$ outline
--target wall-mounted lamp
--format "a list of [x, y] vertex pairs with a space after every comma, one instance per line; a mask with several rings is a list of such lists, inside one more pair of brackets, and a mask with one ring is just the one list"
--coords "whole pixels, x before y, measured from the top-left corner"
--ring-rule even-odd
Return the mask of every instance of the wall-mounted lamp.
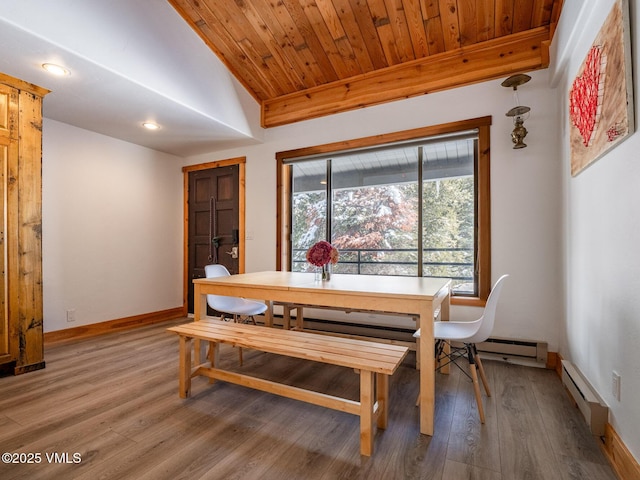
[[507, 112], [506, 116], [513, 118], [514, 124], [514, 128], [511, 134], [514, 149], [524, 148], [527, 146], [523, 141], [527, 134], [527, 130], [524, 126], [524, 121], [529, 117], [530, 107], [519, 105], [519, 102], [517, 92], [517, 87], [526, 83], [532, 78], [525, 74], [517, 74], [509, 77], [500, 84], [504, 87], [513, 88], [514, 94], [514, 98], [516, 106]]

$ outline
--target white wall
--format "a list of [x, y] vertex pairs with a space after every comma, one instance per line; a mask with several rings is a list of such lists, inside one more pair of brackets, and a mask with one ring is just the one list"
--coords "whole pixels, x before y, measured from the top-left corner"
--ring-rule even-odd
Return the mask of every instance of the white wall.
[[[565, 1], [559, 31], [564, 32], [555, 46], [558, 59], [554, 74], [554, 84], [558, 84], [558, 103], [562, 105], [563, 139], [561, 146], [565, 211], [566, 285], [566, 324], [561, 335], [561, 354], [576, 364], [610, 407], [610, 421], [636, 459], [640, 458], [640, 363], [637, 358], [640, 341], [640, 204], [640, 136], [637, 132], [574, 178], [570, 176], [567, 107], [569, 89], [579, 67], [613, 4], [613, 0]], [[640, 82], [637, 68], [640, 57], [637, 32], [640, 18], [636, 3], [632, 1], [631, 22], [636, 120], [640, 109]], [[616, 400], [611, 392], [612, 371], [621, 374], [621, 401]]]
[[[43, 126], [43, 257], [44, 331], [48, 332], [182, 306], [182, 246], [183, 240], [181, 159], [176, 157], [50, 120], [45, 118]], [[75, 308], [76, 321], [68, 324], [66, 311]]]
[[[500, 79], [459, 89], [414, 98], [267, 130], [263, 144], [246, 148], [223, 151], [189, 158], [186, 163], [193, 164], [239, 156], [247, 156], [247, 233], [254, 238], [247, 241], [246, 271], [274, 269], [276, 264], [276, 171], [275, 152], [477, 117], [492, 115], [491, 141], [492, 249], [492, 276], [494, 281], [503, 273], [511, 273], [498, 313], [495, 335], [499, 336], [548, 341], [550, 350], [557, 351], [558, 345], [557, 336], [563, 311], [563, 302], [558, 292], [562, 284], [560, 211], [561, 165], [557, 157], [558, 129], [558, 114], [553, 95], [549, 95], [546, 70], [531, 73], [533, 80], [519, 90], [520, 102], [532, 107], [531, 118], [525, 123], [530, 132], [525, 141], [530, 147], [520, 150], [512, 149], [510, 135], [513, 125], [504, 113], [514, 106], [512, 91], [500, 86]], [[453, 314], [468, 318], [478, 314], [478, 309], [454, 308]]]

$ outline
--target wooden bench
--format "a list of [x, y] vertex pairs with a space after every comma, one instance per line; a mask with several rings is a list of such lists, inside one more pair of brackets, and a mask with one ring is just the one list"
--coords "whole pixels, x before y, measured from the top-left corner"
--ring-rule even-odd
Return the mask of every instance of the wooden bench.
[[[207, 320], [171, 327], [168, 331], [178, 334], [180, 343], [179, 364], [179, 393], [181, 398], [190, 397], [191, 377], [202, 376], [237, 384], [360, 416], [360, 450], [362, 455], [371, 456], [373, 449], [373, 435], [376, 424], [379, 429], [386, 428], [388, 413], [388, 379], [396, 370], [408, 352], [406, 347], [362, 340], [326, 336], [312, 333], [257, 326], [223, 322], [216, 320]], [[360, 400], [356, 401], [308, 390], [218, 368], [219, 347], [222, 343], [260, 351], [351, 368], [360, 374]], [[209, 342], [208, 362], [192, 366], [191, 343], [192, 339]]]

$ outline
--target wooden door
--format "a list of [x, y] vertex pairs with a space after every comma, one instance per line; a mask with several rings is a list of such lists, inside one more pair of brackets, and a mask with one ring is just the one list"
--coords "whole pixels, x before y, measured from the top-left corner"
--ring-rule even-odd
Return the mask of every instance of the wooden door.
[[188, 279], [188, 311], [193, 313], [193, 290], [192, 279], [205, 277], [204, 267], [208, 264], [218, 263], [223, 265], [233, 274], [240, 272], [239, 263], [241, 240], [240, 234], [239, 165], [229, 165], [208, 169], [189, 172], [188, 203]]

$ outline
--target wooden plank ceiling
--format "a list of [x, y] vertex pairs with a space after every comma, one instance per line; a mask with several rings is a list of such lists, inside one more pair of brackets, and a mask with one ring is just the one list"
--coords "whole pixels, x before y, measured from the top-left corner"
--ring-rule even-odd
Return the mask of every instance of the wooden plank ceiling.
[[168, 0], [262, 106], [262, 125], [270, 127], [465, 85], [547, 67], [549, 62], [549, 46], [564, 0]]

